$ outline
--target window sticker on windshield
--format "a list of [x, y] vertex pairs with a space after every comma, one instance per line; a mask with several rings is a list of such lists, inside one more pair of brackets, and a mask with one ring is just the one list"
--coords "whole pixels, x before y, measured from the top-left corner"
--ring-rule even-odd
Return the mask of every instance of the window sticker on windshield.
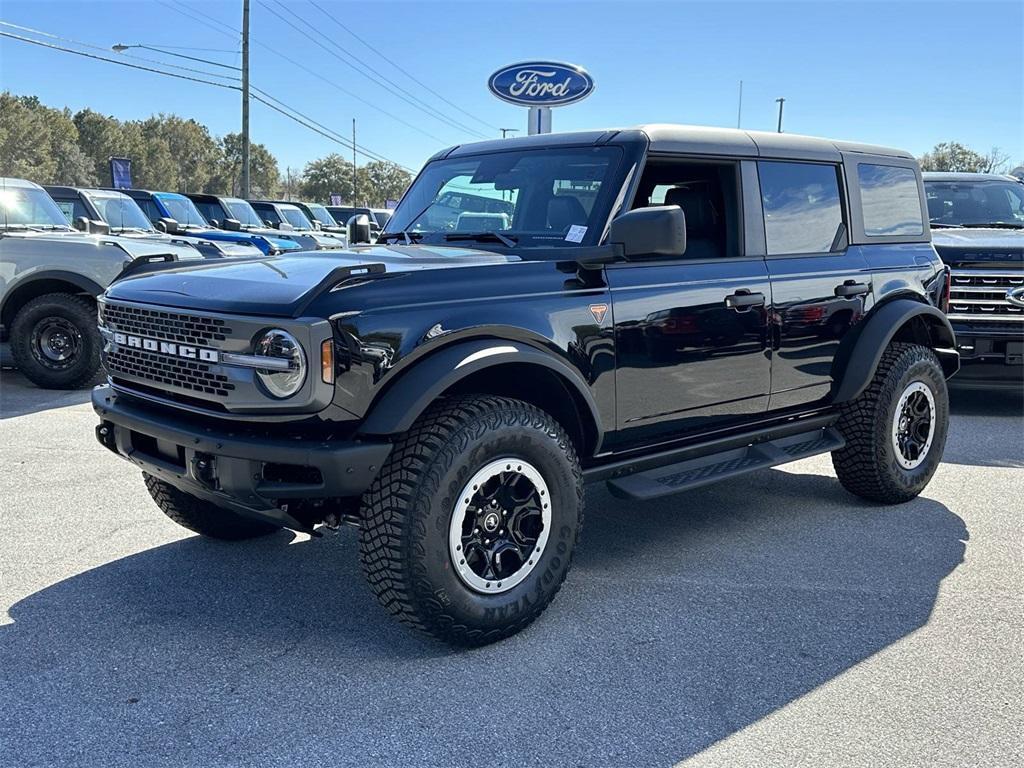
[[571, 225], [564, 239], [568, 242], [578, 243], [582, 242], [587, 231], [587, 227], [580, 225]]

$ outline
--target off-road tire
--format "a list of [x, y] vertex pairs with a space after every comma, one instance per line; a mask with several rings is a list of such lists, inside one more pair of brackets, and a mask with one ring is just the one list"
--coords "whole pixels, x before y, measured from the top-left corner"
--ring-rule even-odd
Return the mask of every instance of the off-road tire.
[[146, 486], [151, 496], [163, 512], [172, 520], [187, 529], [206, 537], [228, 541], [238, 541], [267, 535], [279, 529], [278, 526], [244, 517], [232, 511], [190, 495], [144, 472], [143, 474]]
[[[98, 330], [95, 303], [87, 297], [65, 293], [50, 293], [31, 299], [16, 314], [10, 329], [11, 354], [18, 369], [38, 387], [50, 389], [76, 389], [96, 381], [101, 365], [100, 356], [102, 340]], [[53, 362], [49, 368], [38, 357], [44, 356], [40, 348], [33, 349], [33, 334], [38, 325], [49, 318], [71, 325], [77, 334], [77, 350], [66, 366], [59, 369], [54, 368], [60, 363]]]
[[[359, 555], [369, 586], [385, 609], [405, 624], [455, 645], [482, 645], [508, 637], [533, 622], [557, 594], [569, 570], [582, 525], [583, 511], [583, 480], [575, 448], [561, 426], [547, 413], [523, 401], [493, 396], [462, 396], [445, 399], [433, 405], [397, 443], [371, 488], [362, 497]], [[450, 553], [449, 530], [461, 492], [471, 477], [489, 462], [512, 455], [534, 465], [551, 491], [551, 524], [549, 538], [535, 566], [522, 581], [501, 594], [481, 594], [461, 581]]]
[[[926, 347], [910, 343], [894, 342], [884, 352], [874, 376], [867, 389], [856, 399], [843, 405], [837, 428], [845, 439], [845, 447], [832, 453], [833, 464], [839, 480], [848, 491], [867, 500], [889, 504], [905, 502], [915, 498], [927, 485], [940, 463], [948, 430], [949, 405], [947, 387], [942, 367], [934, 352]], [[896, 408], [902, 393], [912, 382], [921, 382], [931, 391], [935, 406], [935, 430], [930, 447], [921, 464], [913, 469], [906, 469], [898, 463], [891, 435]]]

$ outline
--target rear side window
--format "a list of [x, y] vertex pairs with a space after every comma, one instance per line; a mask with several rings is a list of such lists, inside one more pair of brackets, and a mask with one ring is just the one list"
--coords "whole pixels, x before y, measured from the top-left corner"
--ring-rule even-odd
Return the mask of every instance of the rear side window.
[[923, 234], [923, 221], [920, 197], [916, 174], [911, 168], [873, 164], [860, 163], [857, 167], [865, 236], [886, 237]]
[[758, 166], [764, 215], [767, 251], [769, 255], [826, 253], [831, 250], [843, 224], [837, 167], [832, 165], [792, 162], [760, 162]]

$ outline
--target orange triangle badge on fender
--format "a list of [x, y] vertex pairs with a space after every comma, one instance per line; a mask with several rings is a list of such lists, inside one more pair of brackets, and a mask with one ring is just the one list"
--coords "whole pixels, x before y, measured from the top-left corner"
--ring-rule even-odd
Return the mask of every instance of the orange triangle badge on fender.
[[598, 324], [602, 324], [608, 310], [608, 304], [591, 304], [589, 307], [590, 311]]

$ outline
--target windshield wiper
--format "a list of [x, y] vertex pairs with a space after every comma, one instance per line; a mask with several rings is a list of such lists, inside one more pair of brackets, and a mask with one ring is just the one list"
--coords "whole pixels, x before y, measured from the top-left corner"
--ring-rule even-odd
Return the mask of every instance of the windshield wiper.
[[1015, 222], [994, 221], [996, 222], [986, 222], [964, 223], [962, 227], [969, 228], [991, 228], [1014, 229], [1024, 229], [1024, 224]]
[[405, 245], [412, 245], [417, 240], [421, 240], [424, 234], [420, 232], [412, 232], [405, 230], [402, 231], [385, 233], [378, 236], [378, 242], [386, 242], [390, 238], [403, 238]]
[[939, 222], [935, 221], [931, 221], [929, 225], [933, 228], [963, 228], [964, 225], [960, 224]]
[[507, 247], [514, 247], [519, 240], [513, 236], [508, 236], [496, 231], [485, 231], [481, 232], [450, 233], [445, 236], [446, 241], [468, 240], [479, 241], [495, 240], [501, 243]]

